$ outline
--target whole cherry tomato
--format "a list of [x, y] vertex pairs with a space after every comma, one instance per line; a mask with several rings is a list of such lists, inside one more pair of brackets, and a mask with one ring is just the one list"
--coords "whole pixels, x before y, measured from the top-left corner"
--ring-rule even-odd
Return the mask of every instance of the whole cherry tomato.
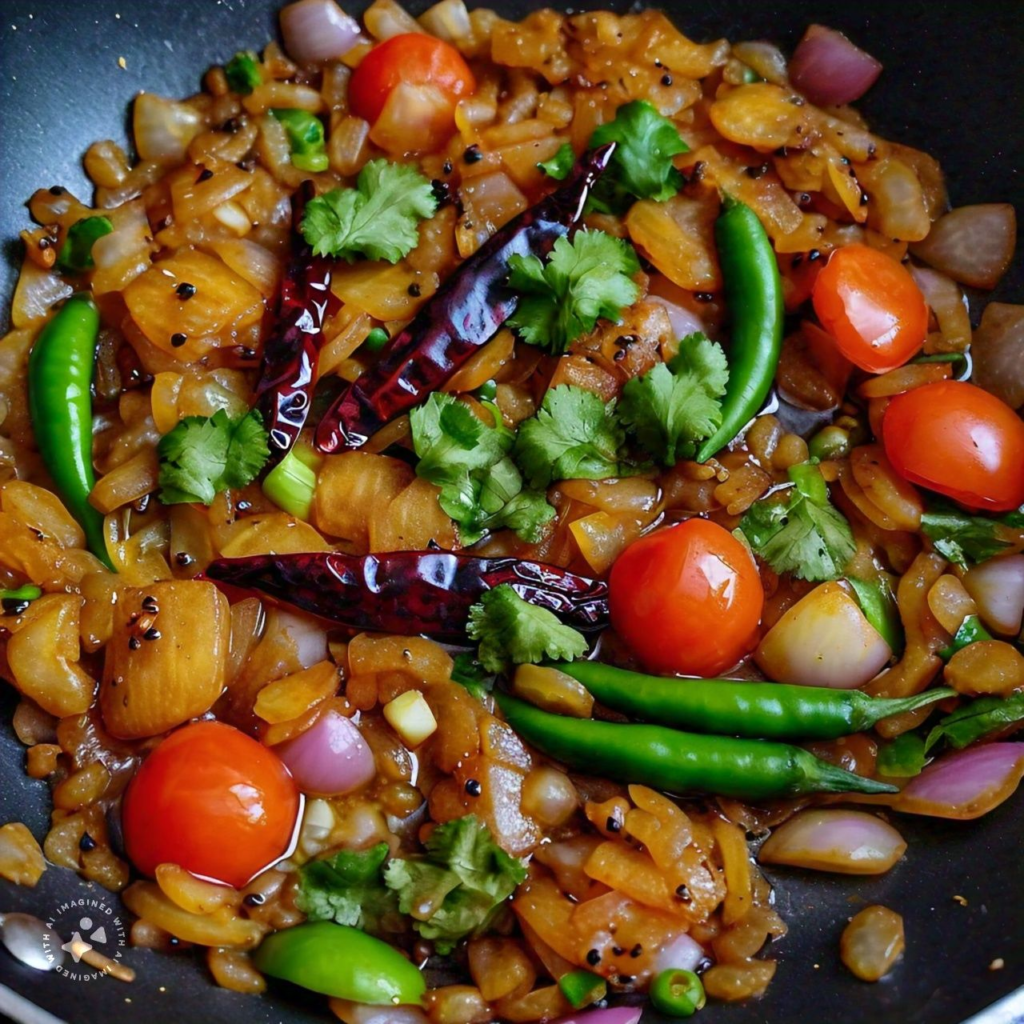
[[925, 340], [928, 324], [928, 309], [922, 294], [908, 271], [890, 256], [861, 244], [852, 244], [835, 250], [816, 278], [813, 289], [813, 307], [824, 329], [833, 337], [844, 356], [857, 366], [871, 373], [883, 373], [902, 365], [915, 355]]
[[614, 628], [646, 668], [652, 672], [712, 676], [733, 667], [756, 644], [763, 603], [763, 591], [758, 571], [748, 551], [725, 528], [696, 517], [678, 525], [656, 531], [630, 545], [615, 562], [609, 579], [611, 620]]
[[152, 876], [159, 863], [175, 863], [195, 874], [239, 887], [286, 854], [294, 832], [300, 805], [299, 791], [288, 770], [273, 751], [231, 726], [215, 721], [200, 721], [173, 732], [148, 756], [127, 789], [122, 810], [126, 854], [140, 872]]
[[349, 88], [349, 102], [353, 113], [372, 124], [378, 119], [393, 89], [401, 83], [417, 86], [433, 86], [446, 95], [453, 105], [461, 98], [473, 94], [476, 86], [473, 74], [458, 50], [443, 40], [420, 33], [410, 33], [394, 36], [380, 43], [367, 53], [352, 75]]
[[971, 383], [947, 380], [928, 384], [892, 398], [883, 416], [882, 429], [885, 451], [895, 470], [911, 482], [946, 495], [976, 510], [1003, 511], [1019, 507], [1024, 501], [1024, 422], [1012, 409], [995, 396]]

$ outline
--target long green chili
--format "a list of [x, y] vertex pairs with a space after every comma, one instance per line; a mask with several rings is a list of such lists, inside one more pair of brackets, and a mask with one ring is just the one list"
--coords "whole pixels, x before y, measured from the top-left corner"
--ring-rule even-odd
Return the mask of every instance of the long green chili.
[[832, 739], [868, 729], [882, 719], [928, 705], [953, 695], [952, 689], [934, 689], [906, 698], [873, 698], [858, 690], [845, 690], [787, 684], [711, 679], [665, 678], [635, 673], [597, 662], [582, 661], [551, 666], [581, 682], [599, 702], [615, 710], [665, 726], [690, 728], [698, 731], [761, 739]]
[[782, 288], [776, 257], [770, 240], [755, 213], [745, 204], [726, 196], [723, 202], [723, 212], [716, 222], [715, 233], [727, 304], [732, 314], [729, 381], [722, 405], [722, 423], [718, 430], [701, 445], [696, 459], [702, 463], [730, 443], [756, 414], [768, 396], [781, 354], [784, 309]]
[[95, 483], [92, 461], [92, 405], [91, 390], [100, 320], [96, 305], [87, 293], [75, 293], [43, 329], [32, 348], [28, 364], [28, 390], [31, 421], [40, 454], [67, 508], [83, 528], [89, 549], [112, 570], [104, 539], [103, 516], [88, 500]]
[[578, 771], [647, 785], [672, 793], [701, 792], [752, 800], [820, 793], [854, 792], [876, 794], [897, 792], [896, 787], [862, 777], [818, 759], [800, 747], [782, 743], [682, 732], [656, 725], [626, 724], [553, 715], [507, 694], [495, 692], [496, 700], [511, 727], [528, 743], [544, 753]]

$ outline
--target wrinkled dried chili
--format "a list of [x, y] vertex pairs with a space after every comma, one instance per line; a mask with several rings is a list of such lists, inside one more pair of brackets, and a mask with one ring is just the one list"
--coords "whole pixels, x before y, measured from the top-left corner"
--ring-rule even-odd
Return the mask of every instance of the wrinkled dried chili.
[[614, 142], [584, 154], [567, 184], [501, 228], [446, 282], [402, 332], [398, 334], [381, 360], [357, 379], [335, 402], [316, 430], [316, 446], [327, 453], [360, 447], [380, 427], [426, 398], [452, 376], [458, 368], [486, 343], [513, 313], [519, 298], [506, 287], [509, 257], [514, 254], [546, 256], [557, 238], [566, 235], [580, 221], [589, 192], [606, 167], [614, 149]]
[[404, 635], [426, 634], [434, 639], [456, 641], [463, 639], [470, 608], [486, 590], [508, 583], [527, 602], [550, 609], [577, 629], [598, 629], [607, 623], [607, 584], [577, 575], [555, 566], [508, 557], [486, 558], [440, 551], [423, 551], [352, 556], [334, 552], [302, 554], [262, 555], [214, 560], [207, 568], [205, 577], [230, 587], [253, 591], [342, 625]]
[[[339, 308], [340, 302], [331, 292], [332, 262], [326, 258], [313, 256], [310, 249], [296, 232], [297, 248], [286, 269], [281, 287], [278, 315], [272, 332], [264, 345], [260, 379], [256, 388], [258, 403], [270, 435], [271, 462], [279, 461], [295, 444], [308, 417], [317, 375], [319, 350], [323, 342], [324, 321]], [[304, 206], [312, 192], [311, 182], [305, 182], [295, 197], [293, 218], [297, 224], [301, 219]]]

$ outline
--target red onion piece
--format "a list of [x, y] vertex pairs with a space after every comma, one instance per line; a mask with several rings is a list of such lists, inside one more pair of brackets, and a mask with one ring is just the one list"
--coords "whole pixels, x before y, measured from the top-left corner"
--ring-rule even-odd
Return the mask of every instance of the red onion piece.
[[882, 70], [881, 63], [859, 48], [842, 33], [824, 26], [812, 24], [805, 33], [789, 63], [789, 75], [792, 85], [806, 95], [813, 103], [825, 106], [846, 104], [860, 98], [878, 78]]
[[1024, 555], [1018, 554], [992, 558], [970, 569], [963, 579], [965, 587], [978, 606], [979, 615], [985, 624], [997, 634], [1014, 637], [1020, 633], [1024, 614]]
[[328, 710], [307, 731], [275, 748], [276, 752], [291, 772], [301, 790], [305, 793], [328, 795], [341, 795], [354, 791], [372, 780], [375, 774], [375, 766], [373, 754], [354, 723], [336, 711]]
[[860, 811], [833, 809], [813, 809], [798, 813], [775, 829], [761, 848], [758, 858], [761, 863], [777, 864], [841, 874], [874, 875], [888, 871], [905, 853], [907, 844], [893, 827], [874, 815]]
[[703, 332], [704, 325], [700, 318], [686, 308], [662, 296], [653, 294], [648, 296], [648, 301], [662, 305], [668, 314], [674, 337], [679, 340], [693, 333]]
[[974, 362], [973, 381], [995, 395], [1016, 410], [1024, 406], [1024, 306], [993, 302], [986, 306], [980, 325], [975, 332], [971, 352]]
[[300, 63], [317, 63], [342, 57], [354, 45], [360, 34], [359, 25], [332, 0], [299, 0], [281, 9], [280, 22], [286, 50], [291, 58]]
[[554, 1024], [638, 1024], [642, 1014], [642, 1008], [620, 1007], [590, 1010], [558, 1019]]
[[963, 284], [985, 289], [994, 289], [1013, 259], [1016, 240], [1016, 217], [1014, 207], [1006, 202], [959, 207], [945, 214], [934, 223], [926, 237], [912, 246], [913, 255]]
[[897, 811], [968, 821], [986, 814], [1011, 796], [1024, 776], [1024, 743], [996, 742], [974, 747], [940, 757], [910, 782], [895, 799], [893, 806]]
[[695, 971], [704, 959], [706, 955], [702, 946], [688, 934], [682, 933], [659, 951], [654, 963], [655, 972], [659, 973], [666, 970], [684, 970]]

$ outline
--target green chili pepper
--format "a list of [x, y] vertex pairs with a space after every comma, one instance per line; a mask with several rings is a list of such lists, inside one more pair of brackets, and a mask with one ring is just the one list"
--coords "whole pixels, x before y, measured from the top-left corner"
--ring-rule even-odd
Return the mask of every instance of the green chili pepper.
[[887, 580], [883, 577], [870, 581], [847, 576], [847, 581], [853, 589], [861, 609], [868, 621], [884, 639], [895, 655], [902, 653], [905, 645], [905, 637], [896, 599]]
[[953, 638], [951, 643], [946, 647], [938, 651], [938, 656], [947, 663], [958, 651], [971, 644], [981, 641], [992, 640], [992, 636], [986, 629], [977, 615], [969, 615], [964, 619]]
[[63, 272], [78, 273], [95, 267], [92, 253], [93, 244], [100, 238], [113, 231], [112, 222], [104, 216], [90, 216], [75, 222], [68, 230], [66, 239], [59, 252], [57, 261]]
[[726, 195], [715, 229], [717, 247], [725, 288], [725, 297], [732, 314], [729, 379], [723, 403], [721, 427], [698, 449], [697, 460], [703, 462], [730, 443], [757, 413], [768, 396], [780, 357], [783, 332], [784, 305], [780, 276], [772, 244], [755, 213], [746, 205]]
[[607, 991], [607, 984], [604, 978], [585, 970], [576, 970], [563, 975], [558, 981], [559, 989], [575, 1010], [589, 1005], [603, 998]]
[[92, 462], [92, 403], [90, 390], [94, 369], [100, 320], [97, 307], [87, 293], [75, 293], [43, 329], [32, 348], [28, 365], [28, 387], [31, 422], [40, 454], [67, 508], [83, 528], [89, 548], [113, 571], [104, 540], [103, 515], [87, 500], [95, 484]]
[[357, 929], [327, 921], [305, 923], [271, 934], [261, 944], [253, 956], [254, 964], [262, 973], [291, 982], [307, 989], [334, 997], [370, 1005], [420, 1005], [427, 987], [422, 973], [392, 946]]
[[388, 332], [383, 327], [374, 327], [368, 333], [363, 344], [370, 352], [377, 353], [383, 350], [387, 345], [390, 340]]
[[298, 169], [314, 173], [324, 171], [328, 168], [329, 162], [325, 146], [324, 127], [322, 121], [306, 110], [273, 108], [268, 112], [285, 127], [291, 146], [291, 163]]
[[262, 81], [262, 76], [256, 54], [251, 51], [238, 51], [224, 68], [225, 74], [228, 84], [232, 91], [239, 95], [249, 95]]
[[884, 718], [925, 706], [954, 695], [950, 689], [936, 689], [905, 698], [873, 698], [860, 691], [786, 684], [712, 679], [665, 678], [635, 673], [594, 661], [579, 661], [551, 666], [581, 682], [596, 700], [610, 708], [666, 726], [759, 739], [832, 739], [866, 730]]
[[626, 724], [553, 715], [504, 693], [494, 694], [509, 724], [527, 743], [576, 770], [632, 783], [642, 783], [671, 793], [700, 792], [752, 800], [825, 792], [893, 793], [896, 787], [864, 778], [818, 759], [802, 748], [782, 743], [681, 732], [658, 725]]
[[658, 974], [651, 985], [649, 992], [649, 997], [655, 1009], [669, 1016], [678, 1017], [690, 1017], [705, 1006], [706, 995], [700, 978], [692, 971], [681, 969], [669, 969]]

